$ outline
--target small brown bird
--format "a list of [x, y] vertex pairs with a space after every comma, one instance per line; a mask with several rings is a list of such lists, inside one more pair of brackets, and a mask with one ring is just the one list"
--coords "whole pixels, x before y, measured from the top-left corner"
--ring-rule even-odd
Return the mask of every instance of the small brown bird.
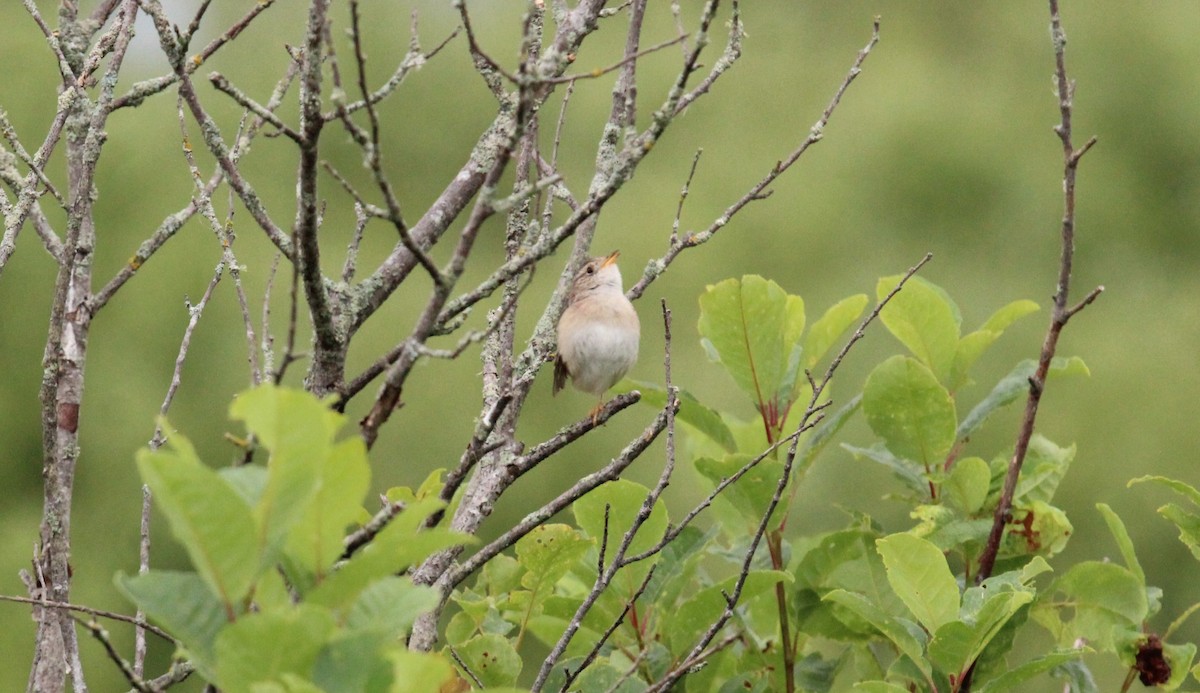
[[621, 274], [616, 263], [620, 251], [615, 251], [606, 257], [592, 258], [580, 269], [574, 280], [566, 308], [558, 322], [558, 345], [553, 388], [554, 395], [564, 387], [569, 375], [578, 390], [597, 396], [600, 400], [591, 413], [594, 424], [602, 406], [604, 393], [623, 377], [636, 362], [640, 335], [640, 324], [635, 310], [623, 291]]

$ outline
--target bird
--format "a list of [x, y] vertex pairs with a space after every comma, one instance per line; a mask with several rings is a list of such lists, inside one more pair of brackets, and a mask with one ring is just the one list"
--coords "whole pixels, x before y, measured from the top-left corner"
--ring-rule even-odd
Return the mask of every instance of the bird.
[[600, 399], [590, 413], [594, 426], [603, 404], [604, 393], [620, 380], [636, 362], [640, 337], [640, 323], [635, 309], [624, 293], [620, 271], [617, 264], [619, 249], [606, 256], [590, 258], [576, 274], [567, 301], [567, 305], [557, 324], [557, 355], [555, 361], [553, 391], [554, 396], [564, 388], [569, 377], [577, 389]]

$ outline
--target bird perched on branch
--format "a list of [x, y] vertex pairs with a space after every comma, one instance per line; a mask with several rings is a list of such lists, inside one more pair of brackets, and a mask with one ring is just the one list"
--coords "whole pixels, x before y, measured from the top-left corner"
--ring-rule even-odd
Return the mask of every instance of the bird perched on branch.
[[557, 394], [565, 385], [569, 375], [576, 388], [600, 398], [591, 414], [594, 425], [602, 407], [604, 393], [622, 378], [636, 362], [640, 335], [640, 324], [635, 310], [623, 291], [621, 274], [616, 263], [620, 251], [615, 251], [608, 256], [589, 259], [577, 273], [568, 298], [567, 306], [558, 323], [558, 345], [552, 393]]

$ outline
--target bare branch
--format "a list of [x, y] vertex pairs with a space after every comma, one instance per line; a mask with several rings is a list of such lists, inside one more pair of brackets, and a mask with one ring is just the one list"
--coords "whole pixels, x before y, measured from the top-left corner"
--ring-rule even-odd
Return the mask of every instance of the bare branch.
[[[419, 247], [428, 250], [459, 216], [474, 196], [484, 187], [485, 179], [501, 148], [511, 147], [508, 134], [513, 131], [511, 112], [518, 110], [514, 95], [506, 98], [496, 118], [478, 140], [469, 158], [434, 202], [411, 228], [411, 236]], [[605, 4], [604, 0], [583, 0], [562, 16], [557, 24], [555, 36], [529, 71], [534, 74], [549, 76], [561, 74], [568, 63], [566, 56], [574, 54], [584, 39], [596, 28], [598, 15]], [[355, 330], [389, 297], [418, 263], [402, 242], [371, 276], [364, 280], [353, 303], [361, 307], [350, 320], [349, 329]], [[544, 101], [553, 85], [547, 85], [531, 95], [524, 108], [535, 108]], [[488, 295], [508, 279], [523, 271], [529, 265], [523, 265], [507, 274], [488, 291]], [[550, 248], [533, 260], [541, 259], [554, 248]], [[438, 320], [444, 325], [448, 320]]]
[[102, 644], [108, 656], [118, 667], [129, 683], [138, 691], [142, 693], [155, 693], [155, 689], [151, 688], [134, 670], [130, 663], [121, 656], [113, 646], [106, 630], [93, 619], [86, 620], [75, 617], [76, 621], [87, 628], [92, 635]]
[[[142, 0], [144, 8], [152, 18], [159, 37], [161, 47], [174, 68], [179, 85], [179, 91], [194, 118], [200, 123], [203, 138], [211, 154], [216, 158], [230, 185], [236, 192], [251, 216], [286, 257], [295, 261], [295, 251], [291, 240], [272, 220], [262, 200], [238, 170], [231, 149], [225, 142], [216, 123], [201, 105], [190, 76], [194, 68], [187, 68], [188, 62], [180, 52], [171, 31], [171, 26], [158, 0]], [[267, 1], [255, 6], [259, 11], [272, 2]], [[119, 99], [113, 108], [120, 106]]]
[[591, 414], [566, 427], [549, 439], [535, 446], [513, 463], [510, 473], [517, 477], [534, 468], [537, 464], [553, 455], [590, 431], [601, 426], [615, 414], [639, 401], [641, 396], [636, 390], [618, 395], [604, 404], [593, 421]]
[[[44, 608], [73, 611], [132, 624], [139, 625], [136, 618], [128, 615], [95, 608], [83, 605], [22, 597], [10, 595], [0, 595], [0, 601], [5, 601], [33, 605]], [[142, 623], [142, 627], [160, 637], [167, 642], [175, 644], [176, 640], [166, 632], [155, 626]]]
[[[150, 534], [151, 494], [149, 486], [142, 484], [142, 500], [139, 531], [139, 575], [146, 574], [149, 570], [151, 539]], [[134, 671], [139, 677], [144, 675], [144, 666], [147, 653], [146, 632], [146, 617], [140, 607], [135, 614], [135, 644]]]
[[545, 83], [555, 84], [562, 83], [572, 83], [579, 80], [599, 78], [638, 60], [643, 57], [660, 51], [665, 48], [681, 43], [686, 39], [686, 35], [681, 35], [671, 39], [666, 40], [648, 48], [627, 56], [615, 63], [606, 67], [594, 69], [588, 72], [563, 76], [542, 80]]
[[363, 526], [346, 537], [344, 543], [343, 559], [349, 558], [354, 552], [371, 541], [380, 531], [406, 507], [404, 503], [390, 501], [385, 496], [381, 498], [382, 508]]
[[[192, 74], [209, 58], [221, 48], [234, 39], [258, 17], [274, 4], [276, 0], [258, 0], [250, 8], [245, 15], [207, 45], [198, 53], [185, 60], [180, 55], [180, 64], [174, 73], [136, 83], [126, 94], [114, 100], [113, 110], [140, 105], [145, 99], [163, 91], [183, 78]], [[159, 0], [139, 0], [145, 10], [153, 17]], [[160, 40], [172, 40], [169, 33], [164, 36], [160, 31]], [[170, 59], [174, 52], [168, 49], [167, 54]], [[173, 66], [176, 60], [172, 59]]]
[[1080, 159], [1096, 141], [1093, 137], [1077, 151], [1072, 142], [1072, 119], [1074, 83], [1068, 78], [1065, 61], [1066, 36], [1062, 26], [1057, 0], [1049, 0], [1052, 40], [1055, 53], [1055, 75], [1059, 100], [1060, 122], [1054, 129], [1061, 141], [1063, 152], [1063, 186], [1064, 208], [1060, 232], [1060, 264], [1050, 323], [1043, 342], [1036, 371], [1030, 379], [1030, 387], [1016, 441], [986, 545], [980, 557], [976, 585], [991, 576], [1011, 509], [1016, 487], [1034, 430], [1039, 404], [1061, 332], [1071, 317], [1095, 300], [1103, 290], [1102, 286], [1091, 291], [1084, 300], [1074, 307], [1068, 307], [1069, 291], [1074, 255], [1076, 170]]
[[[627, 599], [622, 610], [588, 652], [574, 671], [565, 671], [565, 680], [561, 690], [565, 691], [569, 689], [570, 684], [594, 661], [605, 644], [616, 630], [623, 624], [627, 615], [635, 608], [636, 603], [645, 591], [654, 575], [656, 566], [651, 566], [634, 594]], [[600, 545], [604, 547], [606, 541]]]
[[[777, 163], [762, 179], [731, 205], [703, 231], [686, 233], [681, 238], [673, 228], [668, 250], [663, 256], [648, 263], [641, 278], [627, 293], [631, 300], [640, 297], [651, 283], [657, 279], [684, 250], [703, 244], [712, 238], [738, 213], [752, 202], [764, 198], [770, 185], [801, 158], [810, 146], [820, 141], [823, 137], [825, 127], [849, 86], [861, 72], [861, 67], [872, 49], [878, 43], [880, 21], [878, 17], [874, 21], [871, 38], [865, 47], [861, 50], [817, 122], [813, 125], [807, 138], [783, 160]], [[687, 193], [685, 184], [685, 192], [680, 201], [680, 208]]]
[[502, 535], [482, 548], [461, 564], [454, 566], [437, 580], [437, 585], [443, 589], [443, 600], [447, 599], [452, 589], [494, 557], [517, 542], [521, 538], [588, 493], [603, 484], [616, 478], [641, 455], [667, 426], [667, 412], [665, 408], [639, 436], [630, 442], [619, 455], [599, 470], [582, 478], [554, 499], [528, 515]]
[[480, 689], [485, 688], [485, 684], [478, 677], [462, 659], [454, 647], [448, 645], [447, 648], [451, 656], [461, 669], [474, 683]]
[[182, 369], [188, 353], [192, 336], [206, 306], [220, 280], [225, 268], [223, 263], [218, 263], [212, 278], [198, 303], [194, 305], [189, 301], [185, 299], [185, 306], [189, 314], [189, 320], [184, 332], [176, 359], [172, 377], [159, 413], [160, 419], [149, 445], [152, 450], [160, 448], [165, 441], [165, 436], [162, 430], [162, 425], [181, 383]]
[[[426, 53], [421, 52], [417, 41], [416, 24], [416, 14], [414, 11], [412, 21], [412, 27], [410, 49], [389, 80], [363, 100], [348, 103], [343, 106], [345, 114], [351, 114], [366, 107], [368, 103], [373, 104], [378, 103], [391, 94], [397, 89], [410, 72], [418, 69], [437, 54], [452, 40], [459, 34], [461, 28], [456, 28], [432, 50]], [[327, 121], [342, 117], [341, 113], [335, 112], [324, 115]]]
[[227, 95], [244, 108], [257, 116], [263, 121], [271, 124], [280, 132], [295, 142], [301, 142], [302, 136], [279, 118], [267, 107], [258, 103], [232, 84], [225, 76], [217, 72], [209, 74], [209, 80], [217, 90]]

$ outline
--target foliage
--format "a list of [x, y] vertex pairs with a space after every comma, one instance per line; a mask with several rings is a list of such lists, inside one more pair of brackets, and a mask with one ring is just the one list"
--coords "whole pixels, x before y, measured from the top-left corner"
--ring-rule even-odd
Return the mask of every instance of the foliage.
[[[270, 455], [266, 463], [214, 471], [200, 462], [185, 437], [173, 435], [170, 449], [140, 453], [137, 465], [196, 570], [117, 577], [126, 594], [172, 634], [201, 675], [228, 691], [387, 690], [453, 690], [470, 679], [491, 690], [512, 689], [529, 680], [528, 643], [567, 644], [541, 689], [636, 692], [682, 677], [683, 690], [944, 691], [1016, 691], [1045, 674], [1068, 679], [1076, 690], [1094, 689], [1085, 654], [1108, 654], [1146, 681], [1172, 690], [1184, 684], [1196, 646], [1168, 640], [1185, 615], [1161, 636], [1147, 626], [1161, 608], [1161, 591], [1149, 585], [1123, 521], [1106, 505], [1099, 504], [1124, 564], [1088, 560], [1058, 574], [1052, 563], [1071, 537], [1071, 522], [1052, 502], [1076, 454], [1040, 436], [1034, 441], [1005, 526], [997, 572], [977, 584], [974, 578], [1003, 483], [1009, 451], [972, 453], [970, 436], [997, 409], [1015, 400], [1030, 365], [1020, 363], [960, 420], [955, 389], [969, 379], [971, 366], [1014, 320], [1036, 309], [1027, 301], [1012, 302], [964, 337], [958, 309], [943, 289], [915, 278], [887, 303], [902, 276], [879, 280], [880, 320], [909, 352], [886, 359], [869, 374], [862, 392], [837, 410], [811, 372], [862, 315], [867, 298], [850, 296], [807, 325], [803, 301], [769, 280], [750, 276], [714, 284], [701, 298], [700, 332], [708, 350], [755, 406], [760, 420], [746, 422], [683, 394], [678, 420], [690, 433], [690, 458], [713, 494], [684, 519], [672, 515], [650, 489], [628, 480], [611, 481], [573, 503], [573, 524], [542, 524], [485, 564], [474, 584], [449, 595], [458, 610], [445, 625], [443, 654], [410, 653], [402, 642], [415, 618], [439, 604], [439, 592], [404, 578], [405, 568], [466, 538], [425, 524], [442, 506], [437, 481], [389, 493], [406, 507], [358, 552], [344, 556], [344, 530], [366, 517], [361, 505], [369, 473], [361, 439], [336, 440], [343, 418], [306, 393], [266, 386], [241, 394], [230, 411]], [[909, 505], [912, 526], [891, 532], [859, 512], [842, 529], [813, 536], [787, 532], [787, 517], [804, 474], [837, 431], [860, 410], [879, 442], [866, 447], [843, 444], [858, 460], [885, 465], [897, 480], [891, 498]], [[1160, 510], [1199, 558], [1200, 514], [1169, 503]], [[1054, 645], [1015, 664], [1008, 661], [1017, 643], [1039, 629], [1049, 634]], [[1133, 482], [1161, 484], [1200, 507], [1200, 491], [1174, 479], [1144, 477]], [[1073, 357], [1055, 362], [1056, 374], [1087, 374], [1083, 361]], [[711, 504], [714, 521], [691, 522]]]
[[[1159, 638], [1144, 629], [1159, 607], [1159, 590], [1147, 585], [1121, 520], [1101, 505], [1127, 565], [1085, 562], [1052, 579], [1052, 562], [1073, 531], [1065, 514], [1052, 501], [1075, 456], [1075, 449], [1035, 437], [1000, 546], [1000, 572], [976, 585], [972, 579], [991, 524], [1011, 450], [971, 454], [970, 438], [996, 410], [1015, 401], [1027, 388], [1033, 363], [1019, 363], [961, 418], [955, 392], [970, 380], [971, 367], [1014, 321], [1037, 310], [1030, 301], [1011, 302], [964, 336], [959, 309], [941, 287], [913, 278], [879, 314], [884, 325], [910, 352], [884, 360], [869, 376], [862, 392], [835, 411], [821, 394], [813, 401], [811, 371], [862, 314], [867, 298], [853, 296], [828, 309], [806, 332], [804, 302], [767, 279], [749, 276], [712, 285], [702, 297], [699, 329], [706, 349], [754, 405], [760, 420], [747, 422], [682, 393], [679, 419], [690, 433], [694, 467], [716, 492], [710, 529], [688, 526], [653, 560], [655, 571], [644, 592], [636, 590], [649, 567], [639, 563], [596, 602], [548, 684], [555, 691], [572, 675], [571, 691], [645, 691], [692, 654], [702, 633], [719, 618], [739, 580], [745, 583], [721, 648], [684, 680], [686, 691], [775, 690], [953, 691], [970, 676], [976, 691], [1018, 690], [1047, 673], [1082, 684], [1090, 680], [1085, 653], [1108, 652], [1136, 671], [1146, 644]], [[621, 481], [605, 498], [575, 504], [576, 529], [565, 525], [546, 526], [517, 545], [516, 556], [488, 566], [474, 586], [454, 597], [463, 608], [447, 629], [448, 640], [463, 647], [483, 639], [515, 662], [526, 633], [552, 646], [578, 609], [598, 571], [599, 544], [623, 533], [649, 489]], [[868, 515], [856, 514], [845, 529], [803, 537], [785, 532], [792, 493], [783, 495], [768, 524], [764, 550], [743, 562], [755, 529], [770, 506], [787, 459], [775, 444], [806, 424], [815, 409], [825, 417], [803, 435], [796, 452], [794, 486], [832, 437], [860, 409], [879, 441], [871, 446], [842, 445], [859, 459], [886, 465], [899, 484], [891, 497], [909, 505], [913, 524], [890, 534]], [[1171, 672], [1166, 688], [1180, 686], [1195, 653], [1192, 644], [1164, 644], [1160, 651]], [[1006, 660], [1018, 639], [1031, 638], [1039, 626], [1054, 638], [1054, 647], [1013, 667]], [[667, 511], [655, 508], [664, 518], [637, 530], [635, 542], [645, 546], [662, 533]], [[1051, 366], [1054, 375], [1088, 374], [1080, 358], [1060, 358]], [[653, 407], [666, 400], [666, 392], [648, 383], [636, 383]], [[881, 278], [876, 292], [881, 303], [902, 279]], [[1191, 516], [1178, 521], [1185, 538], [1200, 522]], [[549, 553], [559, 558], [552, 568], [536, 557]], [[1164, 515], [1182, 517], [1172, 505]]]
[[405, 569], [437, 551], [469, 540], [444, 529], [419, 529], [443, 504], [434, 496], [416, 496], [364, 549], [345, 557], [343, 539], [347, 527], [361, 517], [370, 474], [365, 447], [359, 436], [336, 440], [345, 419], [306, 392], [265, 385], [241, 394], [230, 409], [233, 418], [243, 420], [249, 433], [269, 455], [266, 463], [213, 470], [201, 461], [185, 436], [171, 435], [169, 449], [141, 451], [137, 466], [176, 538], [188, 552], [194, 572], [154, 570], [135, 576], [117, 575], [117, 586], [141, 609], [176, 636], [180, 650], [203, 677], [227, 691], [436, 691], [457, 679], [449, 662], [439, 655], [407, 652], [402, 641], [415, 619], [440, 603], [436, 591], [403, 576]]

